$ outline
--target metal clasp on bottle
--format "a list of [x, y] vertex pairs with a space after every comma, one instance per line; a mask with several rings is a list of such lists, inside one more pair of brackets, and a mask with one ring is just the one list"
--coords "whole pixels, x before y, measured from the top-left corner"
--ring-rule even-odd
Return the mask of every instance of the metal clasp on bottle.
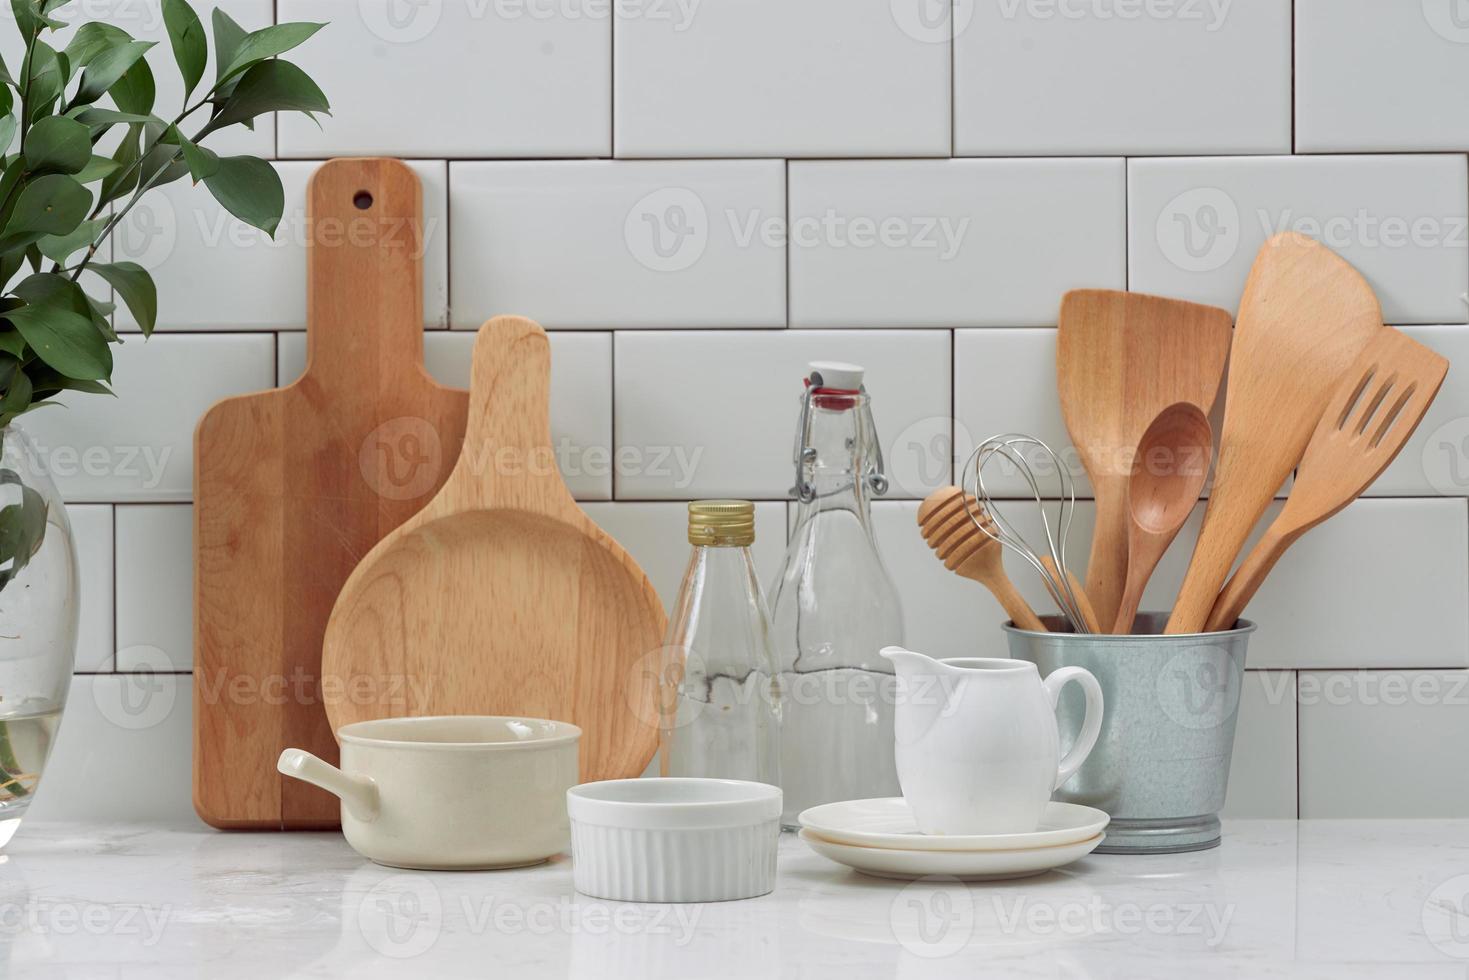
[[[814, 464], [817, 458], [817, 450], [809, 444], [810, 419], [815, 397], [820, 389], [820, 375], [812, 375], [804, 392], [795, 443], [794, 459], [795, 483], [790, 493], [804, 504], [816, 499], [816, 489], [805, 477], [805, 467]], [[859, 432], [871, 448], [871, 462], [866, 466], [863, 481], [876, 496], [884, 495], [889, 488], [889, 481], [885, 474], [885, 464], [882, 449], [877, 434], [866, 389], [864, 384], [859, 390], [861, 397], [858, 422]]]

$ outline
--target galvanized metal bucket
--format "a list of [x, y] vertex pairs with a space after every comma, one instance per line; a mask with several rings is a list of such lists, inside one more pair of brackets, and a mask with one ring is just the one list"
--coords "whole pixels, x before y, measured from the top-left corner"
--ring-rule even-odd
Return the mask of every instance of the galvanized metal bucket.
[[[1012, 657], [1034, 662], [1043, 677], [1064, 666], [1083, 666], [1099, 680], [1105, 702], [1101, 734], [1085, 765], [1057, 791], [1056, 799], [1099, 808], [1112, 816], [1100, 853], [1168, 853], [1206, 849], [1220, 844], [1221, 829], [1217, 814], [1225, 802], [1248, 640], [1256, 625], [1241, 619], [1233, 630], [1206, 634], [1160, 635], [1168, 615], [1151, 612], [1138, 616], [1135, 635], [1121, 636], [1026, 631], [1005, 624]], [[1080, 729], [1085, 707], [1079, 691], [1064, 689], [1058, 711], [1063, 752]], [[1065, 630], [1065, 620], [1044, 616], [1048, 629]]]

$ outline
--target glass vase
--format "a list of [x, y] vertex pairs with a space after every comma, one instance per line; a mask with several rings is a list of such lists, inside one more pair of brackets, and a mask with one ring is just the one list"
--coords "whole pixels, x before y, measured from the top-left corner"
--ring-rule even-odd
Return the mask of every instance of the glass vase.
[[37, 790], [54, 741], [71, 680], [79, 621], [78, 567], [72, 532], [64, 503], [31, 439], [16, 424], [0, 428], [0, 566], [0, 849], [11, 840]]

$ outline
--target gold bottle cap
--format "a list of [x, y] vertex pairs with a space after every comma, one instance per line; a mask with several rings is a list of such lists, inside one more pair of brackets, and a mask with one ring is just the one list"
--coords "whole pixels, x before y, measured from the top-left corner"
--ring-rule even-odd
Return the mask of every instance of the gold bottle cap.
[[689, 516], [688, 540], [691, 544], [697, 546], [717, 546], [744, 547], [752, 544], [755, 536], [754, 519], [754, 505], [751, 501], [731, 500], [692, 501], [688, 506]]

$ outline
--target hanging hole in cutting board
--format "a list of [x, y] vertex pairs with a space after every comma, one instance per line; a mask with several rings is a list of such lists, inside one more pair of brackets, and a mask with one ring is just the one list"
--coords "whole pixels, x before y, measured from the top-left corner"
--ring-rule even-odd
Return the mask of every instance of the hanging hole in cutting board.
[[370, 208], [374, 202], [373, 197], [370, 192], [364, 190], [356, 193], [353, 199], [353, 203], [356, 208], [360, 210], [366, 210]]

